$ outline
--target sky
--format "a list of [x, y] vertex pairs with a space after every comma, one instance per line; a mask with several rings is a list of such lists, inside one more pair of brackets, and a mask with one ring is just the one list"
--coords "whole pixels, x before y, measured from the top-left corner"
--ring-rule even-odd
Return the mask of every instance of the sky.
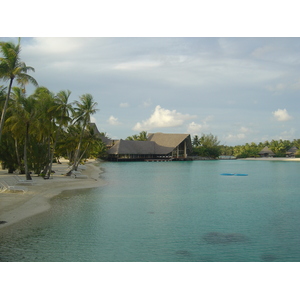
[[[299, 126], [300, 64], [300, 38], [274, 37], [266, 38], [238, 37], [234, 38], [220, 37], [130, 37], [81, 37], [40, 37], [34, 38], [22, 37], [21, 42], [22, 47], [21, 58], [27, 65], [36, 68], [32, 74], [41, 86], [45, 86], [55, 93], [67, 89], [71, 91], [71, 101], [78, 100], [81, 95], [89, 92], [98, 104], [98, 112], [91, 117], [101, 132], [105, 132], [111, 139], [122, 139], [142, 131], [172, 133], [188, 133], [192, 135], [213, 134], [225, 145], [237, 145], [253, 142], [257, 143], [275, 139], [286, 139], [291, 140], [300, 138]], [[17, 42], [17, 37], [0, 39]], [[33, 93], [33, 86], [27, 86], [28, 94]]]

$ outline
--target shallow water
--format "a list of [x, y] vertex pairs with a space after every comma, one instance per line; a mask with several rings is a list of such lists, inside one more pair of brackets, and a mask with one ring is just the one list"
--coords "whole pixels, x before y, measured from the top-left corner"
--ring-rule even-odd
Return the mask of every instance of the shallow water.
[[[147, 163], [141, 162], [119, 163], [101, 163], [104, 172], [101, 176], [108, 184], [95, 189], [66, 192], [52, 200], [53, 208], [49, 211], [0, 231], [0, 260], [5, 261], [153, 261], [161, 262], [176, 261], [232, 262], [257, 261], [300, 261], [300, 187], [299, 183], [300, 163], [294, 162], [266, 161], [208, 161]], [[249, 176], [222, 176], [221, 173], [241, 173]]]

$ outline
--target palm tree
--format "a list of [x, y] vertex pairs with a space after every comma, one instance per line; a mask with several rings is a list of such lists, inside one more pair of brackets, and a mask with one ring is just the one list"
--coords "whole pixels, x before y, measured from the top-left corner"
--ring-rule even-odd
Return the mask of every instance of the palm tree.
[[[37, 114], [37, 110], [36, 99], [33, 97], [26, 97], [24, 93], [22, 96], [20, 92], [21, 97], [17, 97], [13, 104], [10, 108], [12, 111], [12, 115], [5, 122], [11, 125], [11, 131], [14, 132], [18, 131], [19, 133], [23, 133], [24, 139], [24, 163], [26, 178], [28, 180], [32, 180], [31, 176], [29, 172], [28, 163], [28, 149], [29, 135], [31, 127], [35, 127], [31, 125], [37, 124], [37, 120], [36, 116]], [[17, 92], [18, 87], [15, 91]]]
[[43, 160], [43, 164], [41, 169], [43, 169], [42, 173], [46, 174], [49, 169], [51, 158], [52, 151], [51, 148], [52, 143], [53, 145], [54, 133], [57, 127], [54, 121], [56, 116], [56, 112], [54, 108], [57, 106], [55, 102], [55, 95], [51, 92], [45, 87], [38, 87], [35, 92], [32, 96], [36, 99], [37, 109], [39, 113], [37, 117], [37, 138], [40, 144], [44, 144], [47, 151], [45, 156]]
[[6, 98], [2, 112], [0, 126], [0, 143], [3, 129], [6, 112], [8, 103], [10, 96], [12, 85], [15, 78], [16, 78], [17, 82], [23, 86], [30, 82], [37, 86], [38, 84], [34, 78], [27, 74], [28, 71], [34, 71], [34, 68], [26, 65], [25, 63], [20, 61], [20, 53], [21, 49], [20, 42], [20, 37], [17, 45], [11, 42], [0, 42], [0, 51], [3, 55], [3, 57], [0, 57], [0, 78], [4, 80], [9, 80], [9, 84]]
[[71, 112], [73, 112], [73, 108], [71, 103], [68, 103], [70, 95], [71, 95], [71, 91], [67, 90], [61, 90], [56, 96], [55, 101], [55, 105], [48, 111], [50, 112], [54, 110], [56, 114], [55, 120], [58, 125], [56, 129], [56, 132], [51, 153], [48, 173], [46, 178], [50, 178], [51, 173], [52, 169], [52, 164], [56, 146], [61, 130], [62, 127], [67, 125], [70, 120], [71, 122], [70, 113]]
[[[18, 127], [14, 127], [15, 122], [11, 122], [7, 121], [5, 124], [7, 123], [9, 125], [8, 128], [9, 131], [14, 140], [15, 149], [17, 160], [18, 167], [20, 172], [24, 172], [24, 166], [21, 165], [21, 158], [19, 152], [19, 146], [18, 148], [19, 142], [23, 139], [24, 135], [24, 134]], [[11, 93], [11, 97], [13, 104], [12, 106], [8, 108], [8, 112], [11, 110], [13, 114], [14, 108], [15, 106], [16, 108], [17, 103], [21, 103], [24, 99], [26, 96], [24, 92], [18, 87], [13, 87]], [[4, 129], [6, 129], [7, 125], [6, 125], [3, 130], [3, 134], [6, 130]], [[16, 128], [16, 130], [12, 130], [12, 128]], [[8, 120], [10, 116], [8, 116], [7, 120]]]
[[89, 157], [98, 157], [105, 154], [106, 152], [106, 147], [104, 143], [102, 141], [95, 133], [94, 129], [89, 126], [88, 127], [84, 134], [82, 142], [82, 146], [84, 149], [81, 154], [79, 161], [81, 161], [87, 154], [88, 152]]
[[74, 161], [73, 165], [72, 170], [76, 170], [80, 160], [78, 160], [82, 141], [82, 138], [85, 130], [90, 120], [91, 115], [95, 114], [97, 110], [95, 107], [97, 104], [97, 102], [94, 102], [93, 97], [91, 94], [85, 94], [80, 97], [80, 101], [74, 101], [77, 106], [76, 108], [75, 106], [75, 114], [74, 123], [78, 123], [82, 125], [82, 129], [80, 135], [79, 141], [76, 151], [75, 149]]
[[146, 131], [141, 131], [138, 136], [137, 134], [127, 137], [126, 140], [137, 141], [146, 141], [148, 140], [147, 133]]

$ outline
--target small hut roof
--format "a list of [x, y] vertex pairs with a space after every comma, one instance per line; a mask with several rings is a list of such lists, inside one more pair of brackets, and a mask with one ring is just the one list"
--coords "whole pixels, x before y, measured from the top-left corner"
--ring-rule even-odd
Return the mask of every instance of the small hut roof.
[[274, 152], [271, 150], [266, 146], [258, 153], [261, 154], [267, 154], [265, 153], [269, 154], [273, 154], [274, 156]]
[[287, 153], [294, 154], [298, 151], [298, 148], [295, 146], [291, 148], [287, 151]]

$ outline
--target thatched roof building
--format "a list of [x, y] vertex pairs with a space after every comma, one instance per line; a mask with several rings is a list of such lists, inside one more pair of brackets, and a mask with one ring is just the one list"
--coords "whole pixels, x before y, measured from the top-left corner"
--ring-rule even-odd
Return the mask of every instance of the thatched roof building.
[[263, 148], [258, 154], [263, 157], [273, 157], [275, 154], [273, 151], [266, 146], [266, 147]]
[[298, 150], [299, 149], [295, 146], [291, 148], [286, 152], [287, 157], [295, 157], [296, 153]]
[[146, 154], [152, 155], [156, 153], [155, 149], [155, 145], [156, 146], [154, 142], [144, 141], [123, 140], [122, 139], [118, 141], [115, 144], [108, 152], [109, 155], [125, 155], [129, 154], [134, 155], [148, 155]]
[[191, 139], [189, 134], [172, 134], [156, 133], [152, 133], [148, 135], [148, 141], [141, 141], [121, 140], [116, 142], [108, 151], [108, 159], [118, 161], [123, 160], [162, 160], [187, 159], [187, 156], [192, 152], [192, 148]]

